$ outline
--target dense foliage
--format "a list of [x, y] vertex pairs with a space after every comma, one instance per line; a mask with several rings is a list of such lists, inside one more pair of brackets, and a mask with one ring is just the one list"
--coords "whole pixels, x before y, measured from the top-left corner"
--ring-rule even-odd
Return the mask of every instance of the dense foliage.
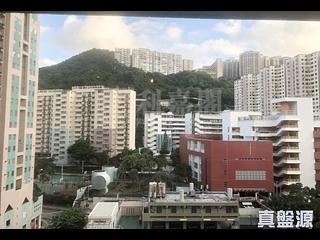
[[68, 148], [68, 153], [72, 160], [76, 165], [80, 166], [84, 163], [84, 166], [88, 164], [93, 164], [99, 167], [103, 166], [108, 164], [109, 158], [108, 152], [104, 151], [105, 152], [98, 152], [95, 148], [95, 147], [91, 145], [89, 141], [86, 140], [81, 138], [82, 139], [79, 139], [72, 145]]
[[85, 213], [79, 208], [71, 208], [67, 210], [56, 216], [54, 216], [50, 219], [48, 227], [50, 229], [83, 229], [87, 223], [87, 218]]
[[40, 181], [46, 181], [50, 179], [50, 175], [51, 175], [54, 173], [55, 169], [54, 159], [49, 156], [38, 154], [35, 157], [35, 178], [39, 178]]
[[218, 80], [213, 79], [207, 74], [203, 72], [196, 72], [186, 71], [175, 74], [165, 75], [158, 73], [146, 73], [139, 69], [127, 67], [123, 64], [119, 64], [113, 57], [113, 53], [107, 50], [97, 49], [91, 49], [54, 66], [44, 67], [40, 69], [39, 78], [39, 89], [71, 89], [72, 86], [91, 85], [102, 85], [109, 87], [131, 88], [137, 91], [138, 94], [148, 89], [153, 91], [160, 90], [162, 98], [168, 98], [168, 92], [180, 89], [185, 92], [188, 91], [195, 92], [199, 89], [222, 88], [222, 109], [228, 108], [233, 106], [233, 80], [220, 79]]
[[289, 186], [289, 195], [274, 195], [271, 199], [266, 202], [267, 206], [276, 211], [281, 210], [294, 210], [292, 211], [301, 210], [314, 210], [314, 216], [313, 227], [319, 229], [320, 227], [320, 188], [313, 189], [307, 188], [309, 187], [304, 187], [300, 184], [297, 184]]

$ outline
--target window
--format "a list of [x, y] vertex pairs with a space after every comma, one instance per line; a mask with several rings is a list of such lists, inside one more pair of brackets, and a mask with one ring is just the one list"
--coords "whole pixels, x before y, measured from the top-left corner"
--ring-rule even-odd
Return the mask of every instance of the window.
[[193, 213], [197, 213], [197, 207], [193, 206], [191, 208], [191, 212]]
[[173, 206], [171, 208], [171, 213], [176, 213], [177, 211], [177, 207]]
[[205, 213], [211, 213], [211, 207], [207, 206], [205, 208]]
[[162, 213], [162, 208], [163, 207], [159, 206], [157, 208], [157, 213]]
[[227, 176], [227, 170], [224, 170], [224, 176]]
[[7, 228], [9, 225], [10, 227], [11, 221], [11, 220], [7, 220], [6, 223]]
[[224, 188], [227, 188], [228, 186], [228, 182], [224, 182]]
[[228, 164], [228, 160], [226, 159], [224, 159], [224, 164]]
[[266, 171], [236, 171], [236, 180], [266, 180]]

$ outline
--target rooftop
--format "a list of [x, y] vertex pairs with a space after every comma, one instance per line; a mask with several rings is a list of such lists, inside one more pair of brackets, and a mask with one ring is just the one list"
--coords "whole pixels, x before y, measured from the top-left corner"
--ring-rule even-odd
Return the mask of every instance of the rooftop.
[[108, 218], [112, 216], [114, 212], [117, 208], [118, 206], [118, 202], [98, 202], [94, 208], [89, 215], [89, 219], [92, 218]]
[[[195, 196], [191, 197], [190, 195], [186, 194], [184, 196], [184, 202], [189, 203], [210, 203], [214, 202], [215, 203], [226, 202], [235, 201], [233, 200], [229, 200], [227, 194], [224, 192], [207, 192], [203, 193], [196, 193]], [[171, 192], [173, 193], [167, 193], [164, 198], [160, 198], [152, 199], [153, 202], [162, 203], [177, 202], [181, 202], [180, 197], [180, 193], [176, 192]]]

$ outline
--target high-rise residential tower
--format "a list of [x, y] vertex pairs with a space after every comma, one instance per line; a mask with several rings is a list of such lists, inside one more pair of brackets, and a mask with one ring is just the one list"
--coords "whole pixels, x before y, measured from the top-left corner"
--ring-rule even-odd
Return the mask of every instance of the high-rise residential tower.
[[260, 52], [252, 51], [247, 51], [242, 53], [241, 52], [239, 59], [239, 70], [240, 76], [243, 76], [248, 74], [252, 74], [254, 75], [258, 73], [259, 71], [263, 66], [263, 56]]
[[118, 154], [126, 147], [130, 149], [135, 149], [135, 124], [136, 92], [129, 89], [111, 89], [100, 86], [76, 86], [69, 90], [40, 90], [38, 94], [37, 130], [36, 147], [36, 152], [41, 153], [48, 153], [56, 159], [56, 163], [60, 165], [68, 163], [67, 148], [77, 140], [81, 138], [90, 140], [91, 144], [99, 151], [109, 150], [112, 156]]
[[37, 14], [11, 13], [0, 13], [0, 177], [0, 228], [30, 228], [39, 227], [39, 222], [41, 222], [41, 206], [39, 212], [35, 207], [33, 196], [34, 166], [35, 146], [35, 131], [36, 101], [38, 82], [38, 70], [39, 42], [40, 26]]
[[115, 59], [120, 63], [121, 63], [127, 66], [128, 67], [132, 66], [131, 65], [131, 50], [128, 48], [116, 48], [114, 54]]
[[234, 59], [229, 59], [223, 62], [223, 74], [224, 78], [229, 79], [237, 79], [239, 76], [239, 61]]

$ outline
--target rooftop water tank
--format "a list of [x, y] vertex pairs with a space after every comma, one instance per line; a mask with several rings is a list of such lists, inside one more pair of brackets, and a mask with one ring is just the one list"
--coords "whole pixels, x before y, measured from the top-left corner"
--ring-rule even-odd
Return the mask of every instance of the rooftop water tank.
[[94, 170], [96, 171], [92, 171], [92, 176], [91, 181], [92, 185], [92, 189], [96, 190], [100, 190], [107, 189], [107, 187], [109, 184], [111, 180], [109, 175], [103, 170]]

